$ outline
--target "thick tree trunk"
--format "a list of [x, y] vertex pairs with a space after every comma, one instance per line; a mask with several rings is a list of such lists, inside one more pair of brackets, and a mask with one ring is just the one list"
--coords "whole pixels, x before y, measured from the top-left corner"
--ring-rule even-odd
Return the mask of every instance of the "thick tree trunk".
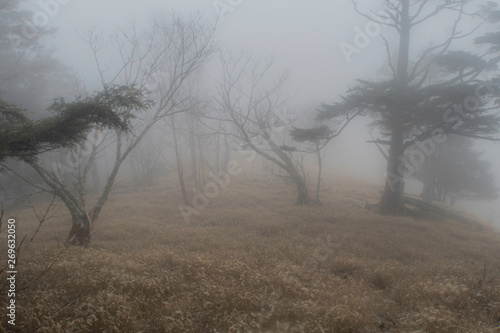
[[[405, 111], [402, 106], [395, 105], [391, 116], [392, 126], [385, 188], [380, 203], [380, 211], [384, 214], [401, 214], [404, 210], [404, 166], [402, 165], [404, 156], [404, 124], [401, 122]], [[396, 74], [394, 82], [394, 88], [404, 91], [408, 85], [408, 73], [409, 57], [410, 35], [411, 24], [410, 15], [410, 0], [400, 0], [401, 8], [400, 28], [399, 31], [400, 36], [398, 58]]]
[[297, 190], [297, 203], [298, 205], [302, 205], [306, 204], [310, 202], [309, 195], [306, 182], [305, 182], [304, 178], [300, 176], [297, 172], [297, 176], [292, 176], [292, 180], [293, 180], [296, 186]]
[[[264, 134], [264, 139], [268, 142], [269, 146], [274, 153], [279, 156], [283, 163], [278, 164], [278, 166], [283, 167], [291, 177], [297, 189], [297, 204], [301, 205], [309, 203], [310, 201], [308, 190], [305, 178], [298, 169], [296, 165], [293, 161], [291, 157], [278, 146], [271, 138], [268, 134]], [[256, 150], [256, 152], [262, 155], [262, 153]]]
[[72, 227], [69, 234], [67, 239], [66, 244], [70, 245], [83, 246], [87, 247], [91, 240], [91, 224], [89, 218], [87, 214], [81, 214], [77, 212], [71, 212], [72, 218]]
[[404, 203], [403, 199], [404, 193], [404, 167], [403, 163], [404, 149], [404, 139], [402, 130], [393, 130], [392, 136], [390, 142], [386, 181], [384, 191], [380, 203], [380, 211], [384, 214], [401, 214], [404, 210]]
[[[88, 246], [91, 238], [91, 221], [85, 209], [84, 204], [81, 200], [68, 189], [63, 179], [58, 178], [54, 173], [50, 172], [43, 168], [35, 161], [27, 159], [23, 161], [31, 166], [52, 190], [54, 194], [62, 200], [70, 213], [72, 218], [72, 227], [65, 244], [71, 245]], [[98, 203], [99, 204], [101, 202], [102, 196]]]

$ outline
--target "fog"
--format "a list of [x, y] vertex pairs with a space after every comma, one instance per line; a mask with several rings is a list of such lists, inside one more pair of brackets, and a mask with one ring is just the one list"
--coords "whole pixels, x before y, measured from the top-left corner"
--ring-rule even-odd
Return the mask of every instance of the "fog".
[[[322, 103], [334, 103], [360, 78], [369, 80], [383, 77], [387, 71], [387, 59], [384, 47], [377, 33], [357, 54], [346, 57], [341, 47], [342, 43], [353, 44], [357, 29], [367, 29], [367, 19], [355, 13], [350, 1], [317, 1], [309, 3], [301, 1], [261, 1], [257, 0], [225, 1], [221, 0], [177, 1], [103, 1], [91, 0], [87, 1], [71, 0], [59, 5], [48, 20], [47, 26], [58, 30], [50, 37], [45, 37], [43, 43], [54, 49], [54, 56], [73, 69], [88, 92], [100, 89], [100, 81], [91, 49], [83, 38], [89, 30], [99, 31], [105, 36], [130, 23], [146, 24], [151, 17], [168, 17], [172, 10], [183, 13], [197, 11], [212, 21], [220, 14], [215, 35], [219, 48], [250, 53], [256, 58], [270, 56], [274, 58], [277, 70], [288, 70], [290, 74], [286, 92], [293, 96], [293, 104], [305, 109], [318, 107]], [[362, 179], [380, 185], [384, 183], [386, 162], [374, 144], [366, 143], [370, 138], [370, 118], [358, 118], [342, 134], [327, 146], [325, 156], [325, 165], [327, 169]], [[412, 36], [412, 54], [418, 54], [419, 50], [433, 42], [438, 44], [450, 30], [453, 21], [440, 17], [421, 27], [418, 34]], [[461, 202], [460, 206], [500, 226], [500, 201], [492, 203]], [[482, 157], [492, 162], [498, 185], [500, 178], [500, 157], [498, 144], [476, 141], [476, 148], [484, 153]], [[218, 75], [216, 63], [214, 58], [204, 69], [203, 84], [209, 87]], [[383, 9], [382, 2], [362, 6], [362, 10], [377, 12]], [[26, 6], [35, 12], [44, 10], [38, 2], [33, 1]], [[470, 39], [456, 41], [456, 47], [464, 46], [470, 48]], [[390, 39], [394, 38], [388, 27], [382, 27], [380, 32]], [[419, 188], [410, 184], [406, 190], [418, 194]], [[465, 21], [465, 32], [474, 25]], [[111, 58], [108, 65], [114, 66]], [[218, 14], [217, 8], [224, 9]]]
[[500, 319], [500, 5], [497, 1], [441, 0], [272, 0], [0, 0], [0, 255], [0, 304], [6, 304], [0, 323], [0, 332], [351, 332], [499, 332]]

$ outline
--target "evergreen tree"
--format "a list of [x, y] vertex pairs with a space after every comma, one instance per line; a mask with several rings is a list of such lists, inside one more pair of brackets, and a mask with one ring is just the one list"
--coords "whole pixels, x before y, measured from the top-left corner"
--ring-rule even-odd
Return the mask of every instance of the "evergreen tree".
[[20, 107], [0, 100], [0, 163], [7, 157], [16, 157], [22, 159], [30, 159], [42, 152], [64, 147], [70, 147], [85, 140], [89, 131], [97, 126], [127, 130], [129, 126], [129, 121], [132, 115], [122, 113], [118, 107], [129, 105], [140, 105], [141, 91], [127, 86], [108, 87], [104, 92], [88, 98], [80, 98], [73, 102], [67, 102], [63, 99], [56, 100], [49, 109], [56, 115], [35, 121], [28, 118]]
[[[380, 202], [381, 213], [398, 214], [403, 213], [404, 205], [403, 197], [405, 175], [415, 167], [411, 160], [409, 165], [405, 156], [408, 148], [417, 145], [421, 148], [420, 160], [433, 154], [438, 144], [444, 142], [448, 133], [490, 140], [499, 140], [496, 136], [500, 123], [500, 119], [494, 112], [489, 103], [491, 95], [498, 90], [496, 81], [482, 82], [478, 79], [483, 72], [496, 68], [497, 58], [481, 57], [467, 52], [450, 50], [453, 41], [467, 35], [459, 31], [458, 26], [464, 15], [466, 1], [454, 0], [438, 2], [400, 0], [395, 2], [387, 2], [386, 12], [377, 16], [367, 15], [360, 11], [355, 1], [355, 8], [357, 12], [376, 23], [393, 28], [399, 36], [397, 46], [397, 60], [393, 61], [391, 46], [387, 39], [382, 37], [386, 47], [389, 67], [393, 76], [387, 81], [358, 80], [358, 84], [347, 92], [340, 102], [324, 110], [319, 116], [323, 119], [333, 119], [345, 112], [356, 110], [375, 119], [372, 125], [379, 128], [382, 137], [374, 141], [377, 145], [388, 146], [386, 183]], [[430, 46], [421, 52], [419, 57], [411, 59], [411, 36], [418, 26], [432, 18], [447, 11], [457, 13], [450, 34], [444, 42]], [[431, 80], [429, 73], [439, 73], [438, 78]], [[491, 39], [481, 42], [491, 43]]]

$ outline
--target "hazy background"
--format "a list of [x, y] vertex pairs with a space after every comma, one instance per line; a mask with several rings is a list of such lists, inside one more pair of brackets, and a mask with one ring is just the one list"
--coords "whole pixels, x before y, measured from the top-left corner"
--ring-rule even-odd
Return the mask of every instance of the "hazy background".
[[[380, 75], [386, 60], [384, 47], [375, 39], [349, 62], [344, 57], [339, 46], [343, 41], [352, 44], [356, 27], [363, 29], [368, 20], [355, 13], [349, 1], [320, 1], [309, 2], [294, 0], [277, 0], [271, 1], [253, 0], [233, 1], [224, 2], [234, 4], [234, 10], [226, 13], [217, 28], [219, 46], [237, 51], [244, 50], [258, 57], [272, 55], [278, 68], [290, 71], [289, 92], [296, 95], [293, 104], [305, 108], [317, 107], [321, 103], [332, 103], [354, 83], [356, 78], [371, 79]], [[89, 91], [100, 88], [98, 76], [92, 52], [81, 36], [94, 27], [106, 35], [131, 21], [142, 22], [154, 15], [165, 15], [167, 20], [171, 9], [187, 13], [196, 10], [213, 19], [217, 16], [216, 6], [219, 1], [206, 0], [170, 1], [149, 0], [145, 1], [93, 0], [72, 0], [60, 6], [58, 14], [50, 19], [49, 26], [59, 29], [52, 37], [46, 38], [46, 42], [54, 48], [55, 56], [74, 69]], [[358, 119], [338, 138], [327, 147], [325, 163], [329, 169], [382, 185], [384, 179], [385, 161], [374, 145], [366, 143], [369, 138], [369, 119]], [[493, 203], [457, 203], [500, 227], [500, 201]], [[491, 161], [499, 183], [500, 175], [500, 147], [494, 143], [477, 142], [478, 149], [485, 151], [483, 157]], [[427, 44], [431, 37], [440, 42], [439, 31], [446, 33], [448, 28], [441, 23], [438, 29], [431, 25], [422, 27], [421, 34], [413, 36], [414, 40]], [[40, 10], [35, 0], [29, 4], [34, 11]], [[377, 2], [372, 3], [375, 12], [381, 9]], [[414, 48], [412, 52], [417, 53], [418, 49]], [[210, 75], [210, 67], [206, 72]]]

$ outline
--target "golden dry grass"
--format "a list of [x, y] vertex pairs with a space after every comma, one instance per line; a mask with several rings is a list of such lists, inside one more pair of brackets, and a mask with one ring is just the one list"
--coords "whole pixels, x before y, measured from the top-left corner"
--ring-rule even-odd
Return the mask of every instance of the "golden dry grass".
[[[228, 187], [187, 224], [179, 212], [180, 193], [174, 179], [163, 179], [150, 188], [134, 189], [123, 184], [114, 191], [96, 226], [90, 249], [60, 246], [70, 228], [68, 216], [48, 220], [34, 241], [21, 255], [17, 282], [20, 289], [41, 274], [50, 262], [55, 260], [49, 271], [17, 295], [17, 329], [21, 332], [366, 332], [498, 332], [500, 324], [500, 234], [492, 228], [479, 229], [430, 216], [426, 219], [382, 216], [359, 207], [368, 202], [376, 202], [379, 188], [339, 176], [330, 180], [336, 191], [322, 193], [324, 205], [296, 206], [294, 188], [281, 184], [271, 184], [263, 179], [240, 175], [232, 179]], [[31, 233], [37, 225], [29, 208], [8, 213], [18, 221], [18, 236]], [[3, 316], [0, 329], [6, 330], [8, 320]], [[1, 243], [2, 253], [6, 253], [5, 241]], [[1, 294], [3, 305], [7, 295]]]

